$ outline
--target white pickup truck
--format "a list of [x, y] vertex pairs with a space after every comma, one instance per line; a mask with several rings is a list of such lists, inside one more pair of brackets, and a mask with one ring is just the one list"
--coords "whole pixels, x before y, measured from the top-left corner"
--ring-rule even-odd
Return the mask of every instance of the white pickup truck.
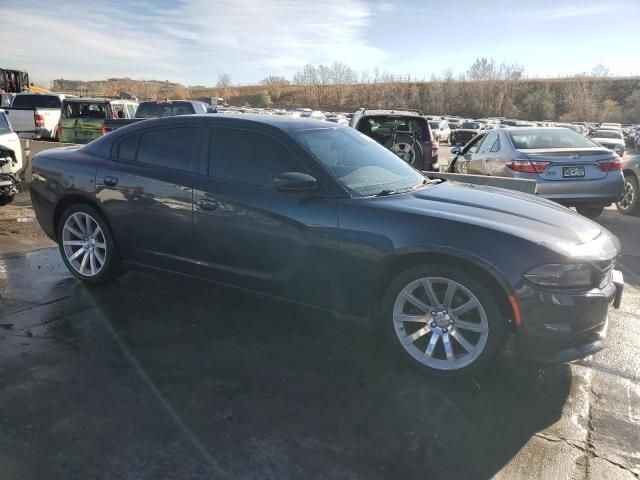
[[55, 139], [57, 127], [60, 119], [62, 102], [64, 95], [50, 94], [19, 93], [14, 97], [11, 107], [3, 109], [13, 128], [20, 138], [24, 138], [37, 139], [42, 138]]

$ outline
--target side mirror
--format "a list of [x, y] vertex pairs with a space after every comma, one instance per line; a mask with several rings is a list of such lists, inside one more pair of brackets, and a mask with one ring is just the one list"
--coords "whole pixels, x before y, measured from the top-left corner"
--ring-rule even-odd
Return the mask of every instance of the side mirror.
[[455, 155], [459, 155], [461, 152], [462, 148], [460, 146], [456, 146], [450, 149], [451, 153]]
[[317, 188], [317, 180], [312, 176], [305, 173], [297, 172], [284, 172], [275, 177], [275, 185], [277, 190], [282, 191], [309, 191]]

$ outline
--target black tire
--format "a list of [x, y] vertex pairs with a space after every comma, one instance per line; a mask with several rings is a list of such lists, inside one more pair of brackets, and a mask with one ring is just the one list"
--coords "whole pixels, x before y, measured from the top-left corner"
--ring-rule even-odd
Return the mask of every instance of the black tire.
[[[453, 378], [480, 374], [503, 348], [506, 339], [507, 325], [495, 298], [496, 292], [491, 292], [485, 285], [486, 283], [459, 268], [444, 265], [435, 264], [431, 265], [420, 265], [405, 271], [396, 276], [387, 289], [378, 315], [376, 319], [377, 325], [388, 340], [393, 353], [400, 356], [417, 368], [430, 375], [442, 378]], [[413, 282], [427, 277], [451, 280], [467, 289], [476, 297], [485, 313], [488, 329], [486, 341], [481, 352], [471, 363], [455, 369], [446, 369], [434, 368], [419, 361], [402, 345], [397, 330], [397, 324], [394, 319], [394, 307], [401, 292]], [[434, 351], [434, 356], [445, 353], [442, 337], [439, 341], [441, 352], [437, 352], [438, 346]], [[452, 330], [456, 329], [451, 325], [449, 340], [458, 338]], [[433, 333], [429, 332], [423, 338], [426, 344], [427, 339], [431, 340]], [[464, 319], [462, 315], [454, 317], [458, 323]], [[462, 344], [455, 341], [459, 353]], [[427, 325], [430, 320], [429, 314], [425, 314]], [[417, 345], [413, 344], [418, 350], [423, 351]], [[409, 334], [408, 329], [405, 333]]]
[[[76, 277], [84, 282], [95, 284], [103, 283], [111, 281], [124, 273], [121, 258], [118, 251], [111, 231], [103, 216], [94, 208], [85, 204], [76, 204], [67, 208], [61, 216], [57, 226], [57, 240], [62, 258], [69, 271]], [[106, 246], [104, 257], [104, 262], [99, 271], [94, 275], [85, 275], [79, 272], [71, 263], [67, 256], [63, 242], [64, 238], [64, 227], [69, 217], [76, 214], [81, 214], [88, 215], [100, 227], [101, 231], [102, 237]]]
[[[637, 178], [633, 173], [628, 173], [624, 175], [625, 185], [623, 193], [620, 200], [616, 204], [618, 211], [626, 215], [633, 215], [637, 216], [640, 215], [640, 186]], [[623, 196], [627, 196], [626, 197], [623, 202]]]
[[0, 206], [4, 206], [9, 204], [14, 200], [15, 196], [13, 195], [0, 195]]
[[604, 211], [605, 206], [591, 205], [586, 206], [579, 206], [575, 209], [582, 215], [590, 219], [594, 219], [600, 216]]

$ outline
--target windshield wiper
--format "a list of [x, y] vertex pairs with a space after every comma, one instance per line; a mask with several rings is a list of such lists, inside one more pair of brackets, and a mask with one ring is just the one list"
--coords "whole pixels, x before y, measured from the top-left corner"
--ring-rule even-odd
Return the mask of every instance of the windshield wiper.
[[375, 194], [375, 196], [386, 196], [393, 195], [398, 193], [398, 191], [393, 189], [385, 189]]

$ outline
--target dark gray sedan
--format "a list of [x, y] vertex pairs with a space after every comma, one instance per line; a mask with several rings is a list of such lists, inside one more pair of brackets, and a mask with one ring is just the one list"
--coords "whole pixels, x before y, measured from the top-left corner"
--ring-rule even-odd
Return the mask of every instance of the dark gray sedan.
[[619, 305], [623, 283], [614, 266], [620, 242], [602, 227], [557, 204], [535, 196], [451, 182], [431, 181], [372, 139], [350, 128], [312, 120], [248, 115], [200, 116], [150, 120], [124, 127], [80, 148], [47, 150], [34, 157], [31, 195], [38, 221], [46, 233], [59, 244], [60, 255], [71, 273], [84, 282], [101, 283], [121, 275], [128, 268], [156, 268], [269, 295], [348, 317], [369, 317], [382, 335], [387, 335], [391, 351], [434, 374], [446, 376], [477, 372], [495, 358], [508, 336], [515, 336], [517, 349], [528, 357], [569, 362], [603, 348], [609, 307]]
[[449, 168], [451, 172], [518, 178], [533, 180], [537, 183], [539, 195], [567, 206], [574, 206], [583, 215], [593, 218], [601, 214], [605, 207], [617, 201], [623, 189], [622, 162], [618, 155], [581, 134], [565, 128], [513, 128], [497, 129], [475, 138], [462, 148], [456, 146], [451, 150], [455, 157], [450, 161]]

